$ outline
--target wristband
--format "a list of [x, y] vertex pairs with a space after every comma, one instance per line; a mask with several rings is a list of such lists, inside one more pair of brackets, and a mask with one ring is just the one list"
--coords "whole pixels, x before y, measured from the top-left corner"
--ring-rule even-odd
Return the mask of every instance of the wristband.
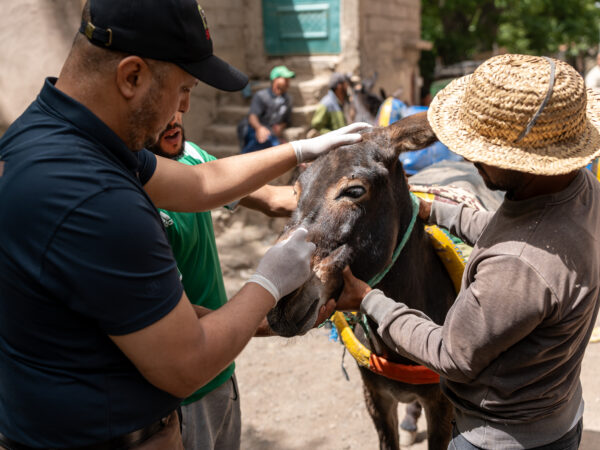
[[271, 294], [274, 298], [274, 307], [280, 298], [279, 291], [275, 285], [269, 280], [265, 277], [261, 275], [255, 273], [248, 279], [247, 283], [251, 282], [257, 284], [261, 286]]
[[296, 140], [298, 141], [294, 141], [290, 142], [294, 150], [297, 160], [297, 164], [303, 163], [302, 148], [301, 140]]

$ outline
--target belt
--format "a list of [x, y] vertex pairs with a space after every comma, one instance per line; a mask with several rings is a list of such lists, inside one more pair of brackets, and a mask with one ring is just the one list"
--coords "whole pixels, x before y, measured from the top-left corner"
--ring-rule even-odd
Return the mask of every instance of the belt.
[[[171, 413], [170, 414], [155, 422], [145, 427], [103, 442], [86, 446], [70, 448], [67, 450], [126, 450], [134, 447], [142, 443], [164, 428], [167, 424]], [[40, 450], [35, 448], [21, 444], [10, 439], [0, 433], [0, 446], [4, 447], [8, 450]], [[49, 448], [46, 450], [57, 450], [59, 449]]]

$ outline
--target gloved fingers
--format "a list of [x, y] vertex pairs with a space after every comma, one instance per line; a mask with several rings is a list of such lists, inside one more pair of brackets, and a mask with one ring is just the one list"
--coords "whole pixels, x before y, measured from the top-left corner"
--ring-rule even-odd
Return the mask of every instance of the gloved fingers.
[[276, 302], [282, 297], [297, 288], [311, 276], [310, 259], [316, 248], [315, 244], [306, 240], [308, 233], [307, 228], [299, 227], [294, 230], [284, 239], [268, 250], [259, 263], [255, 273], [248, 282], [253, 282], [259, 284], [272, 294]]
[[341, 145], [346, 145], [358, 142], [363, 138], [357, 132], [364, 129], [373, 127], [369, 124], [364, 122], [357, 122], [314, 138], [295, 141], [290, 142], [295, 152], [298, 163], [312, 160], [324, 153], [332, 149]]
[[333, 135], [340, 135], [350, 133], [355, 133], [362, 130], [374, 127], [370, 124], [365, 122], [356, 122], [333, 131], [328, 134]]
[[332, 148], [335, 147], [357, 143], [362, 140], [362, 135], [355, 133], [345, 134], [334, 137], [335, 141], [332, 141]]
[[313, 254], [316, 249], [316, 245], [314, 243], [307, 241], [308, 230], [303, 227], [298, 227], [283, 241], [281, 241], [282, 244], [288, 246], [296, 251], [300, 259], [307, 259]]
[[308, 233], [307, 229], [301, 226], [300, 226], [296, 228], [290, 233], [288, 235], [283, 241], [279, 241], [282, 243], [288, 242], [289, 240], [293, 238], [297, 240], [306, 240], [306, 237]]

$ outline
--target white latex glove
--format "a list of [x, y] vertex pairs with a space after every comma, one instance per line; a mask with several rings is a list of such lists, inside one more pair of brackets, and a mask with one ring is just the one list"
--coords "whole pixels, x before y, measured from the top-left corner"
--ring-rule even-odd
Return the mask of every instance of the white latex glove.
[[256, 271], [247, 282], [259, 284], [275, 297], [275, 304], [283, 297], [301, 286], [311, 276], [310, 259], [316, 248], [315, 244], [308, 242], [306, 238], [308, 232], [305, 228], [299, 227], [288, 238], [277, 243], [267, 251], [259, 263]]
[[369, 124], [364, 122], [357, 122], [341, 128], [311, 139], [306, 139], [290, 142], [294, 149], [297, 159], [298, 164], [303, 162], [312, 160], [334, 148], [344, 145], [356, 143], [362, 141], [362, 136], [357, 132], [364, 129], [373, 127]]

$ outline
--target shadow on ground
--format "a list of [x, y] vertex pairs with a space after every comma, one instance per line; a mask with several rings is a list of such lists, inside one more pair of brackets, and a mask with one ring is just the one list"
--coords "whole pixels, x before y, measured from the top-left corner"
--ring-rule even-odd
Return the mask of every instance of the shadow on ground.
[[587, 430], [584, 429], [582, 437], [582, 440], [580, 445], [579, 450], [595, 450], [600, 449], [600, 432], [597, 431]]
[[[285, 432], [280, 431], [262, 432], [253, 427], [248, 427], [243, 431], [241, 439], [241, 450], [300, 450], [300, 447], [296, 447], [282, 446], [281, 442], [284, 440]], [[303, 448], [309, 448], [312, 450], [325, 450], [325, 443], [323, 439], [317, 438], [305, 444], [303, 442]]]

